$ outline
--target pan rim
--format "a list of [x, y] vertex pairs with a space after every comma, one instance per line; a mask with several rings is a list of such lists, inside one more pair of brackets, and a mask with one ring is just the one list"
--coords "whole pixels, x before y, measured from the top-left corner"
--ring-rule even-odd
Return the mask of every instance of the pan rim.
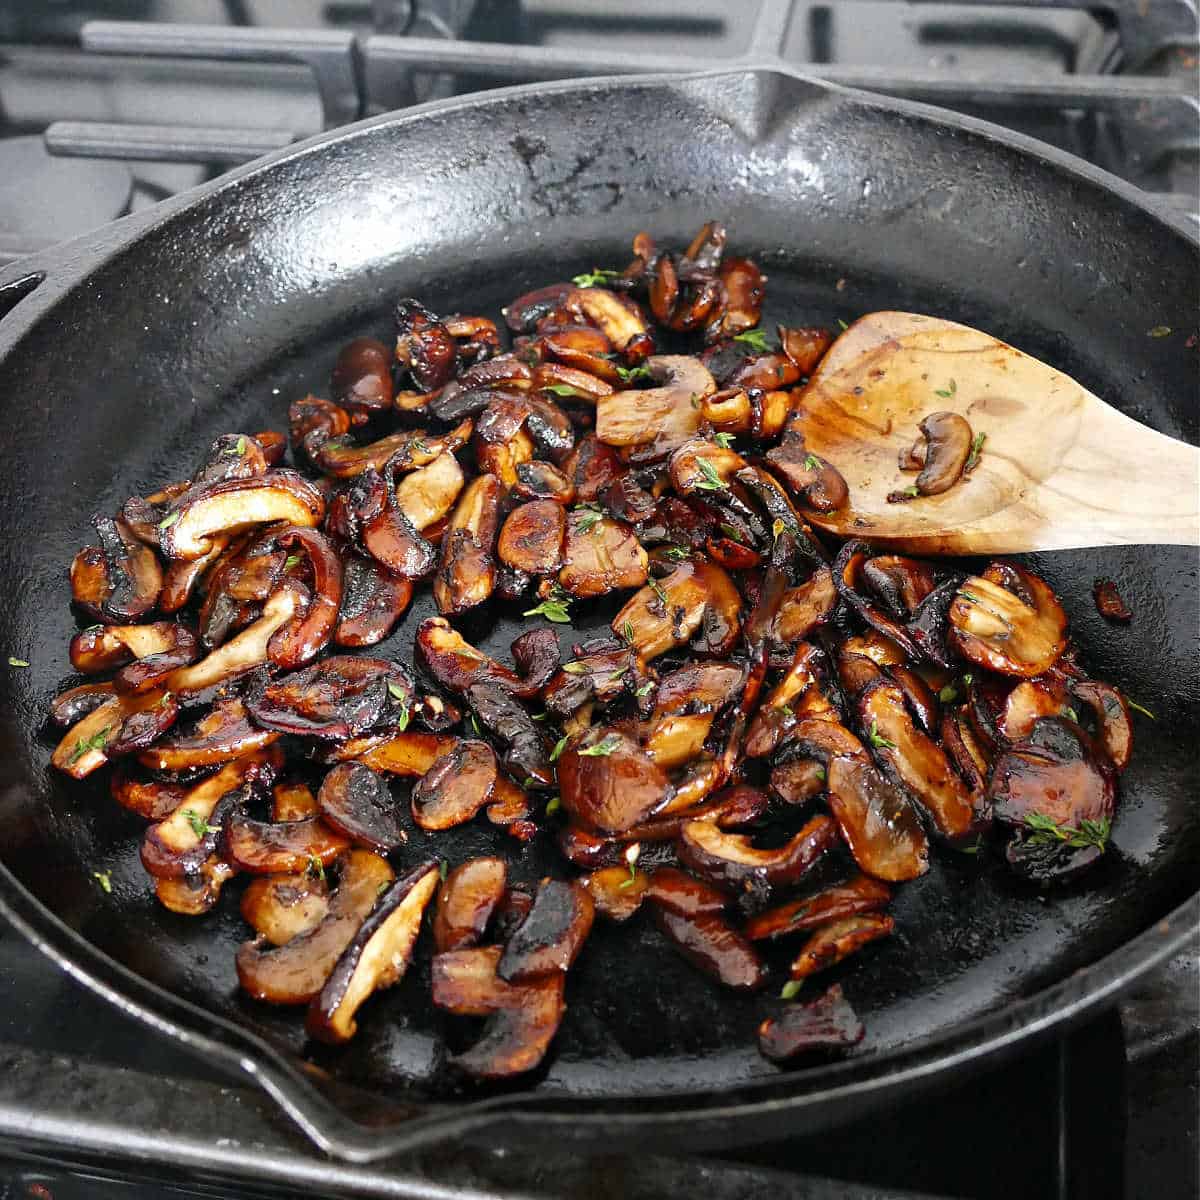
[[[67, 926], [0, 864], [0, 912], [65, 972], [131, 1016], [158, 1029], [189, 1050], [246, 1076], [262, 1087], [323, 1150], [351, 1161], [364, 1162], [496, 1124], [551, 1126], [556, 1136], [617, 1128], [629, 1132], [816, 1105], [831, 1097], [884, 1095], [895, 1084], [931, 1080], [966, 1061], [989, 1059], [1083, 1015], [1183, 945], [1200, 923], [1200, 891], [1167, 916], [1071, 976], [1025, 997], [900, 1047], [812, 1071], [771, 1075], [738, 1084], [732, 1100], [704, 1088], [637, 1095], [638, 1112], [627, 1112], [615, 1098], [519, 1093], [453, 1106], [430, 1105], [421, 1115], [386, 1130], [359, 1125], [334, 1105], [302, 1071], [302, 1064], [247, 1030], [174, 995], [123, 966]], [[786, 68], [750, 64], [692, 73], [601, 77], [522, 85], [439, 101], [374, 117], [305, 139], [95, 232], [8, 266], [0, 275], [0, 288], [36, 273], [45, 278], [0, 321], [0, 357], [10, 350], [61, 297], [113, 257], [202, 202], [331, 143], [348, 143], [384, 125], [402, 129], [437, 115], [535, 96], [624, 88], [661, 88], [691, 81], [766, 74], [793, 79], [857, 105], [912, 116], [940, 126], [967, 131], [1104, 190], [1198, 248], [1200, 236], [1174, 215], [1155, 207], [1140, 189], [1067, 153], [988, 122], [915, 101], [888, 98], [820, 80]]]

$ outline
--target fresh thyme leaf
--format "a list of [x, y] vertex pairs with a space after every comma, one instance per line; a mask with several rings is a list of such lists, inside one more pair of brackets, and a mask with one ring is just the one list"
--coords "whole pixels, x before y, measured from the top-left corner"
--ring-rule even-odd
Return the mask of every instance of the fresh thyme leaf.
[[962, 848], [962, 852], [971, 855], [976, 855], [981, 851], [983, 844], [983, 839], [981, 834], [972, 846]]
[[172, 512], [157, 525], [160, 530], [165, 530], [171, 527], [179, 520], [180, 512]]
[[580, 675], [588, 673], [588, 667], [583, 663], [579, 661], [572, 661], [564, 664], [561, 669], [566, 673], [570, 675]]
[[908, 486], [893, 493], [887, 498], [891, 501], [893, 497], [916, 498], [920, 493], [918, 487], [914, 484]]
[[623, 638], [626, 643], [631, 646], [635, 644], [635, 631], [632, 622], [628, 619], [623, 623], [622, 634]]
[[896, 744], [879, 734], [877, 728], [877, 722], [873, 720], [871, 726], [869, 737], [872, 745], [878, 748], [887, 748], [896, 749]]
[[849, 328], [848, 324], [841, 318], [837, 318], [837, 323], [840, 328], [843, 332]]
[[726, 485], [714, 467], [702, 457], [696, 460], [703, 479], [699, 480], [696, 485], [700, 489], [713, 491], [725, 489]]
[[1105, 848], [1111, 831], [1111, 822], [1109, 818], [1103, 817], [1098, 820], [1094, 820], [1085, 818], [1081, 821], [1079, 830], [1073, 833], [1068, 843], [1073, 849], [1093, 845], [1103, 852]]
[[693, 409], [698, 410], [701, 408], [701, 404], [699, 396], [695, 393], [690, 394], [690, 404]]
[[936, 389], [935, 394], [944, 398], [949, 398], [955, 395], [957, 389], [955, 380], [951, 379], [947, 389]]
[[549, 757], [549, 760], [552, 764], [558, 760], [569, 741], [569, 734], [559, 740], [555, 745]]
[[239, 436], [236, 445], [236, 452], [239, 456], [244, 454], [247, 446], [247, 442], [245, 436]]
[[1032, 830], [1027, 840], [1036, 846], [1062, 842], [1072, 849], [1093, 846], [1104, 852], [1111, 830], [1111, 821], [1107, 818], [1082, 820], [1078, 829], [1068, 826], [1061, 826], [1044, 814], [1034, 811], [1025, 814], [1025, 824]]
[[388, 680], [387, 685], [387, 691], [391, 697], [403, 703], [407, 702], [408, 696], [407, 690], [399, 683], [394, 680]]
[[391, 885], [390, 881], [385, 880], [380, 882], [377, 888], [377, 897], [383, 894]]
[[594, 757], [608, 757], [620, 745], [620, 737], [615, 734], [607, 734], [603, 739], [589, 747], [579, 751], [579, 756]]
[[821, 766], [818, 766], [815, 771], [816, 777], [823, 782], [827, 779], [827, 773], [825, 767]]
[[937, 695], [939, 700], [943, 703], [950, 703], [957, 699], [958, 695], [957, 688], [954, 683], [949, 683], [940, 689]]
[[735, 527], [727, 523], [721, 523], [718, 528], [728, 536], [732, 540], [740, 543], [741, 539], [740, 531]]
[[968, 472], [972, 471], [979, 461], [983, 446], [987, 439], [987, 433], [981, 432], [974, 436], [968, 457], [964, 466], [964, 472]]
[[644, 365], [639, 365], [631, 368], [627, 368], [617, 365], [615, 370], [619, 377], [624, 382], [632, 382], [641, 378], [650, 379], [651, 375], [649, 368]]
[[599, 532], [596, 528], [598, 523], [604, 516], [604, 511], [595, 505], [587, 504], [578, 506], [573, 511], [577, 518], [577, 529], [579, 533], [584, 534], [591, 532]]
[[735, 336], [733, 340], [748, 345], [757, 352], [764, 352], [768, 349], [765, 332], [760, 328], [753, 328]]
[[95, 871], [93, 876], [98, 882], [102, 890], [108, 894], [112, 894], [112, 884], [110, 872], [105, 871]]
[[1128, 707], [1142, 714], [1152, 720], [1157, 719], [1151, 711], [1125, 696], [1126, 703]]
[[621, 271], [609, 269], [594, 268], [591, 272], [583, 273], [572, 278], [572, 282], [578, 287], [585, 288], [602, 285], [621, 276]]
[[1032, 832], [1028, 840], [1034, 844], [1046, 844], [1056, 841], [1068, 841], [1073, 831], [1069, 831], [1060, 826], [1049, 817], [1037, 811], [1031, 811], [1025, 814], [1025, 823]]
[[482, 731], [478, 721], [474, 713], [470, 713], [470, 723], [474, 732], [477, 737], [482, 737]]
[[1069, 719], [1077, 723], [1079, 720], [1078, 714], [1074, 708], [1070, 706], [1063, 706], [1062, 711]]
[[423, 437], [417, 437], [412, 440], [411, 447], [420, 453], [426, 454], [430, 453], [430, 449], [427, 443]]
[[397, 722], [397, 727], [400, 732], [406, 731], [409, 725], [411, 717], [410, 709], [407, 703], [402, 703], [400, 713]]
[[77, 741], [68, 760], [68, 764], [72, 764], [91, 750], [102, 751], [107, 743], [107, 736], [114, 726], [108, 725], [90, 738]]
[[105, 629], [104, 623], [96, 623], [85, 628], [82, 632], [87, 633], [92, 633], [101, 631]]
[[623, 681], [627, 672], [627, 668], [623, 668], [612, 673], [605, 682], [610, 683], [615, 683]]
[[802, 987], [802, 981], [798, 980], [789, 980], [783, 987], [780, 993], [780, 998], [784, 1000], [792, 1000], [800, 991]]
[[639, 699], [647, 695], [654, 689], [654, 685], [653, 681], [649, 681], [640, 687], [635, 692], [635, 694]]
[[618, 885], [619, 889], [626, 889], [632, 886], [636, 879], [637, 873], [637, 864], [640, 854], [640, 843], [635, 843], [627, 848], [624, 855], [629, 872], [629, 878]]
[[1170, 326], [1162, 325], [1158, 325], [1149, 330], [1147, 336], [1151, 338], [1158, 339], [1170, 336], [1172, 330]]
[[665, 613], [669, 603], [667, 595], [664, 590], [656, 580], [650, 579], [648, 585], [654, 593], [661, 604]]
[[207, 833], [219, 833], [222, 827], [210, 825], [207, 819], [188, 807], [182, 811], [182, 815], [189, 825], [197, 838], [201, 838]]
[[973, 676], [969, 673], [962, 676], [962, 682], [964, 687], [968, 687], [971, 685]]
[[560, 809], [562, 805], [561, 796], [556, 795], [549, 800], [546, 806], [545, 812], [547, 816], [552, 815]]
[[547, 720], [549, 714], [545, 712], [530, 715], [531, 719], [535, 721], [542, 722]]
[[958, 594], [960, 597], [972, 603], [981, 603], [977, 597], [971, 593], [960, 590]]
[[664, 548], [663, 553], [664, 557], [674, 561], [681, 561], [686, 560], [689, 556], [687, 550], [682, 547], [675, 545], [669, 545]]
[[322, 883], [326, 883], [326, 874], [323, 862], [318, 856], [310, 855], [307, 862], [307, 872], [319, 879]]
[[9, 666], [15, 668], [27, 668], [31, 665], [29, 661], [11, 656], [9, 656], [7, 661]]
[[440, 879], [444, 882], [447, 877], [449, 869], [447, 860], [441, 859], [439, 862], [439, 873]]
[[726, 432], [719, 432], [714, 435], [714, 440], [719, 447], [724, 448], [729, 448], [733, 445], [734, 439], [734, 435]]
[[813, 471], [822, 470], [822, 465], [821, 460], [812, 454], [808, 454], [803, 463], [803, 469]]
[[549, 392], [562, 397], [575, 397], [586, 398], [586, 393], [570, 385], [564, 384], [551, 384], [547, 385], [542, 385], [540, 391]]
[[284, 567], [285, 571], [290, 570], [300, 562], [300, 555], [289, 555], [285, 560]]
[[556, 586], [545, 599], [532, 609], [524, 612], [524, 616], [544, 615], [550, 622], [568, 624], [571, 618], [567, 610], [572, 598]]

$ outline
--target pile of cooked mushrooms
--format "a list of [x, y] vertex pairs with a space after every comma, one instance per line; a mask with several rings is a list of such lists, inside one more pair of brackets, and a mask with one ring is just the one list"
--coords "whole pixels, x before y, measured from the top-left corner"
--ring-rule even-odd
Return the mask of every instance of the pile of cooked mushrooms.
[[[1127, 700], [1078, 664], [1060, 601], [1037, 574], [998, 560], [979, 573], [877, 551], [860, 540], [833, 546], [805, 520], [848, 502], [838, 467], [805, 449], [805, 383], [834, 339], [825, 328], [759, 328], [766, 278], [752, 261], [725, 254], [725, 229], [710, 222], [681, 254], [638, 234], [631, 263], [518, 297], [503, 313], [511, 339], [486, 316], [436, 314], [410, 298], [395, 306], [395, 346], [361, 337], [337, 355], [327, 393], [291, 403], [290, 441], [274, 431], [220, 436], [191, 474], [94, 521], [96, 536], [70, 566], [74, 603], [94, 621], [70, 642], [71, 666], [93, 679], [59, 694], [49, 711], [67, 729], [51, 761], [75, 779], [110, 765], [113, 799], [147, 821], [140, 854], [159, 901], [177, 914], [206, 914], [234, 876], [249, 876], [240, 909], [255, 935], [236, 952], [240, 986], [259, 1002], [306, 1007], [309, 1034], [335, 1044], [352, 1038], [361, 1006], [404, 974], [431, 911], [433, 1004], [452, 1014], [487, 1018], [481, 1041], [451, 1061], [478, 1078], [510, 1077], [541, 1063], [563, 1016], [565, 980], [596, 919], [625, 923], [644, 907], [670, 945], [718, 984], [751, 991], [769, 983], [761, 942], [790, 939], [795, 953], [779, 1010], [762, 1025], [760, 1048], [772, 1060], [856, 1043], [864, 1029], [837, 984], [809, 998], [810, 980], [892, 930], [891, 889], [928, 871], [932, 847], [974, 855], [997, 845], [1016, 873], [1041, 885], [1075, 876], [1103, 855], [1133, 737]], [[945, 421], [931, 395], [927, 456], [912, 451], [921, 496], [969, 483], [970, 432]], [[511, 666], [476, 648], [453, 621], [480, 611], [542, 617], [511, 644]], [[426, 580], [440, 614], [419, 624], [413, 664], [363, 650], [387, 639]], [[496, 828], [496, 855], [439, 863], [437, 834], [469, 821]], [[509, 863], [535, 837], [558, 844], [563, 876], [529, 886], [510, 880]], [[608, 626], [561, 652], [557, 627], [600, 612]], [[389, 860], [420, 829], [432, 856], [398, 875]], [[817, 861], [846, 867], [813, 886]]]

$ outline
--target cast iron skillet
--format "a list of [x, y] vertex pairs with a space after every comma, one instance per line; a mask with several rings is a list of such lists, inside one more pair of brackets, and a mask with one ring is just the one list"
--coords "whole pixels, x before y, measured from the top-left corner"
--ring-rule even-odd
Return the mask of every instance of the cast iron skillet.
[[[914, 104], [868, 97], [776, 71], [744, 70], [690, 77], [604, 80], [511, 89], [372, 120], [275, 155], [0, 276], [0, 384], [8, 419], [0, 460], [0, 646], [33, 666], [5, 672], [0, 690], [0, 901], [20, 928], [76, 978], [207, 1058], [253, 1075], [326, 1150], [361, 1161], [466, 1131], [713, 1146], [803, 1130], [845, 1118], [1036, 1035], [1100, 1002], [1179, 944], [1200, 913], [1195, 874], [1200, 838], [1193, 766], [1197, 726], [1195, 552], [1180, 548], [1054, 553], [1034, 562], [1064, 598], [1086, 664], [1158, 714], [1141, 721], [1110, 854], [1083, 887], [1042, 899], [1013, 883], [994, 856], [940, 858], [928, 877], [902, 888], [895, 906], [899, 935], [844, 973], [845, 988], [868, 1025], [868, 1040], [849, 1060], [785, 1074], [758, 1058], [752, 1031], [776, 1000], [726, 995], [679, 961], [648, 928], [598, 928], [568, 984], [569, 1011], [548, 1068], [516, 1089], [486, 1093], [454, 1084], [439, 1063], [446, 1032], [428, 1001], [428, 952], [398, 987], [369, 1003], [357, 1039], [343, 1050], [305, 1048], [297, 1015], [252, 1005], [236, 992], [232, 950], [244, 935], [233, 893], [205, 920], [176, 917], [156, 905], [136, 857], [140, 823], [108, 800], [105, 780], [76, 785], [49, 773], [45, 702], [64, 683], [72, 617], [64, 571], [95, 510], [113, 512], [125, 497], [185, 474], [202, 447], [219, 432], [283, 426], [288, 399], [325, 386], [336, 345], [353, 333], [387, 331], [390, 301], [411, 293], [437, 308], [491, 311], [524, 289], [599, 265], [622, 265], [638, 228], [677, 246], [708, 216], [725, 220], [738, 253], [753, 254], [770, 275], [767, 321], [826, 322], [883, 307], [928, 311], [982, 327], [1047, 360], [1144, 422], [1194, 441], [1196, 355], [1183, 344], [1195, 321], [1198, 245], [1120, 182], [1023, 138]], [[1127, 631], [1105, 626], [1090, 601], [1091, 581], [1112, 575], [1138, 615]], [[503, 841], [501, 835], [475, 827], [433, 846], [453, 861]], [[558, 861], [536, 842], [520, 856], [516, 874], [533, 879]], [[405, 660], [427, 599], [382, 650]], [[502, 651], [520, 623], [503, 613], [486, 644]], [[112, 895], [96, 885], [94, 870], [111, 872]]]

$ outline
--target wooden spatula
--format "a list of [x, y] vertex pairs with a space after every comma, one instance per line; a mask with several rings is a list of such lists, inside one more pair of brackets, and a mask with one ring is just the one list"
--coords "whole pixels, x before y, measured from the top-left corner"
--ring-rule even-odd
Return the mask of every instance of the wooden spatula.
[[[864, 316], [839, 337], [819, 366], [802, 396], [802, 426], [808, 450], [831, 461], [849, 485], [849, 504], [833, 514], [811, 514], [811, 522], [841, 536], [857, 536], [916, 553], [1005, 553], [1118, 544], [1200, 544], [1200, 451], [1142, 425], [1114, 409], [1066, 375], [983, 332], [942, 319], [887, 310]], [[923, 418], [941, 410], [962, 414], [976, 435], [986, 435], [976, 468], [944, 493], [890, 504], [887, 495], [913, 485], [915, 476], [898, 470], [899, 452], [922, 440], [918, 427]]]

